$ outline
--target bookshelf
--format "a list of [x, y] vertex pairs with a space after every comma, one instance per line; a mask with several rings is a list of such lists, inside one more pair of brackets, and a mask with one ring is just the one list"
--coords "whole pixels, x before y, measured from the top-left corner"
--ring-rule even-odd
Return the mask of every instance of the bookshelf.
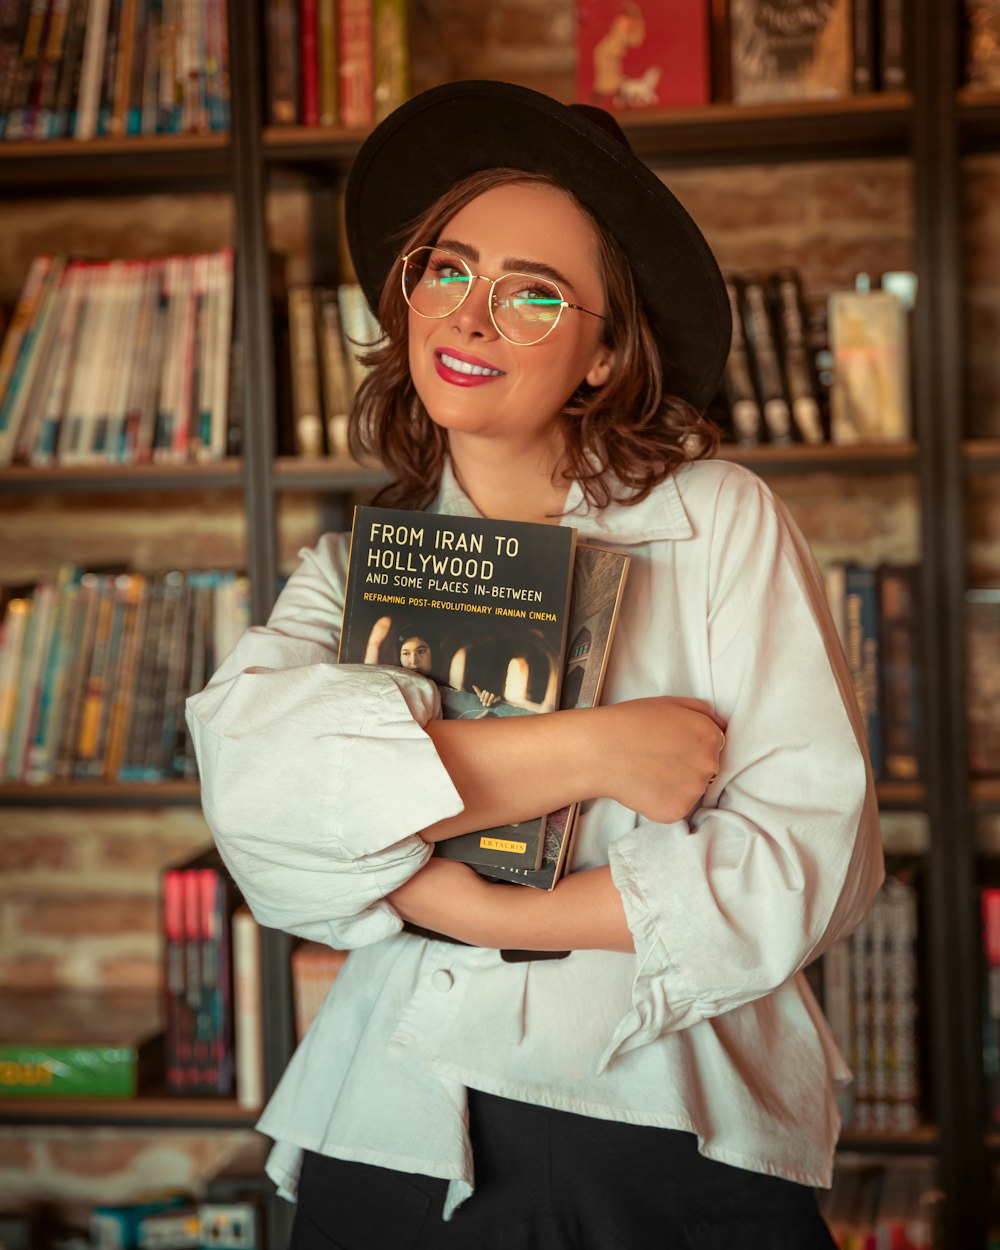
[[[966, 158], [1000, 153], [1000, 94], [957, 89], [958, 33], [953, 7], [915, 0], [911, 10], [913, 90], [820, 104], [739, 108], [721, 105], [628, 117], [624, 125], [638, 154], [665, 171], [776, 166], [855, 159], [903, 162], [908, 170], [913, 260], [922, 282], [914, 322], [915, 441], [892, 446], [723, 448], [721, 454], [755, 469], [776, 484], [818, 474], [873, 492], [890, 476], [903, 478], [918, 502], [926, 672], [924, 718], [934, 728], [926, 775], [919, 783], [882, 783], [878, 793], [884, 809], [925, 811], [932, 827], [924, 877], [927, 892], [924, 978], [933, 1122], [899, 1138], [848, 1133], [842, 1144], [849, 1151], [929, 1155], [935, 1159], [946, 1201], [942, 1250], [985, 1246], [989, 1164], [1000, 1156], [1000, 1135], [984, 1133], [979, 1017], [980, 1003], [974, 822], [978, 815], [1000, 812], [1000, 779], [969, 782], [966, 761], [962, 601], [966, 576], [968, 483], [1000, 470], [1000, 438], [969, 438], [965, 373], [962, 178]], [[345, 518], [353, 496], [366, 494], [385, 479], [380, 469], [339, 460], [307, 460], [275, 456], [275, 370], [267, 266], [270, 194], [284, 185], [306, 186], [322, 208], [333, 203], [363, 136], [350, 130], [263, 127], [262, 51], [255, 6], [229, 3], [232, 130], [226, 135], [0, 145], [0, 178], [6, 198], [28, 202], [76, 196], [95, 217], [103, 200], [117, 196], [224, 194], [231, 202], [237, 266], [236, 283], [245, 344], [244, 455], [214, 465], [0, 469], [0, 503], [6, 528], [16, 537], [17, 505], [32, 498], [89, 496], [139, 500], [147, 492], [171, 492], [175, 507], [201, 492], [223, 493], [242, 518], [255, 621], [266, 619], [280, 566], [279, 541], [283, 503], [296, 492], [320, 497], [327, 516]], [[129, 1102], [0, 1103], [0, 1122], [7, 1125], [230, 1128], [252, 1125], [253, 1115], [228, 1102], [146, 1098]], [[196, 783], [144, 785], [68, 784], [49, 787], [0, 786], [0, 809], [56, 807], [76, 810], [83, 821], [106, 809], [193, 810], [199, 803]], [[293, 1048], [288, 940], [268, 932], [263, 948], [266, 1086], [273, 1088]]]

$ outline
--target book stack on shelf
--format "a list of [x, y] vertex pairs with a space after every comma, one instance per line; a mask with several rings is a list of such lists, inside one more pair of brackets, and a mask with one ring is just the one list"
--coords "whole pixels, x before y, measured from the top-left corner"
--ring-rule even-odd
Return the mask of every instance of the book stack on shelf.
[[[287, 295], [288, 386], [281, 375], [287, 362], [278, 359], [278, 392], [287, 396], [291, 412], [284, 421], [279, 413], [278, 450], [306, 457], [348, 457], [347, 435], [348, 417], [356, 392], [368, 369], [361, 358], [380, 343], [382, 330], [371, 312], [358, 283], [347, 283], [334, 287], [292, 286]], [[285, 338], [279, 330], [279, 342]]]
[[40, 255], [33, 261], [0, 350], [0, 464], [65, 465], [172, 463], [221, 460], [230, 442], [230, 370], [233, 311], [233, 253], [227, 248], [215, 253], [151, 260], [92, 263], [63, 256]]
[[848, 662], [866, 731], [872, 770], [876, 780], [912, 782], [921, 778], [923, 749], [920, 616], [918, 600], [918, 566], [885, 564], [875, 567], [836, 562], [823, 570], [827, 598]]
[[272, 125], [356, 129], [366, 129], [389, 113], [406, 99], [409, 89], [408, 13], [406, 0], [266, 0], [265, 12], [268, 119]]
[[225, 131], [229, 126], [228, 34], [226, 0], [195, 0], [189, 3], [153, 3], [149, 0], [10, 0], [0, 12], [0, 139], [5, 141], [97, 138]]
[[730, 274], [726, 281], [733, 318], [733, 338], [719, 399], [719, 419], [727, 436], [740, 446], [753, 447], [763, 442], [778, 446], [794, 443], [847, 445], [907, 442], [911, 437], [908, 313], [913, 305], [914, 275], [894, 273], [881, 276], [879, 289], [869, 291], [867, 277], [861, 275], [858, 290], [834, 292], [827, 300], [808, 299], [796, 270], [786, 266], [765, 278], [758, 274]]
[[183, 714], [184, 698], [200, 689], [249, 624], [249, 589], [246, 577], [231, 572], [171, 571], [161, 575], [84, 571], [67, 562], [55, 577], [20, 592], [6, 589], [0, 641], [0, 781], [43, 785], [56, 781], [160, 781], [196, 777], [195, 761]]
[[830, 3], [789, 5], [768, 0], [693, 0], [678, 4], [622, 3], [618, 0], [578, 0], [578, 99], [616, 111], [634, 111], [727, 102], [742, 105], [842, 100], [854, 95], [905, 89], [909, 83], [902, 0], [834, 0]]
[[925, 1161], [871, 1161], [854, 1157], [843, 1161], [837, 1168], [832, 1188], [820, 1194], [820, 1207], [839, 1250], [873, 1250], [877, 1247], [890, 1247], [894, 1250], [935, 1250], [939, 1243], [939, 1212], [942, 1196], [931, 1165]]

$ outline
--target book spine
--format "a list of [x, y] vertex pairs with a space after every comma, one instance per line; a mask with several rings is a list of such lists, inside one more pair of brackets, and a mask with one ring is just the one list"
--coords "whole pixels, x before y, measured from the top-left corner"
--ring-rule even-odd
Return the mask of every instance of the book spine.
[[890, 998], [888, 1089], [890, 1107], [889, 1132], [905, 1133], [916, 1127], [920, 1120], [920, 1055], [918, 1021], [919, 990], [917, 972], [918, 911], [916, 889], [912, 882], [894, 876], [885, 883], [887, 980]]
[[65, 711], [54, 762], [54, 779], [61, 781], [72, 777], [75, 769], [77, 745], [90, 663], [100, 606], [100, 579], [95, 573], [84, 573], [81, 577], [68, 664], [64, 697]]
[[821, 444], [825, 437], [816, 385], [812, 373], [806, 336], [806, 328], [801, 283], [797, 272], [789, 267], [777, 271], [772, 281], [776, 335], [792, 419], [802, 442], [813, 445]]
[[982, 891], [982, 939], [984, 979], [983, 984], [983, 1056], [984, 1090], [987, 1105], [985, 1109], [990, 1125], [1000, 1124], [1000, 889], [988, 888]]
[[119, 52], [121, 41], [123, 11], [125, 0], [110, 0], [106, 37], [103, 52], [103, 64], [101, 68], [97, 122], [97, 134], [103, 137], [111, 134], [112, 116], [115, 109]]
[[335, 127], [339, 120], [338, 97], [338, 55], [336, 21], [336, 0], [317, 0], [319, 83], [319, 123], [325, 127]]
[[336, 290], [331, 288], [318, 288], [315, 293], [318, 336], [324, 413], [328, 447], [331, 455], [347, 457], [348, 453], [348, 423], [352, 400], [352, 390], [344, 355], [343, 336]]
[[406, 100], [409, 92], [409, 36], [407, 18], [407, 0], [372, 0], [374, 121], [382, 121]]
[[318, 26], [317, 0], [300, 0], [299, 15], [299, 39], [302, 121], [306, 127], [315, 127], [319, 125], [320, 117]]
[[2, 652], [0, 656], [0, 782], [7, 778], [11, 739], [17, 708], [24, 654], [33, 608], [31, 598], [18, 596], [8, 600], [4, 616]]
[[738, 279], [731, 277], [725, 281], [732, 317], [732, 340], [725, 368], [723, 383], [735, 440], [740, 445], [752, 446], [760, 442], [762, 431], [762, 413], [751, 370], [749, 350], [743, 326], [741, 288]]
[[37, 104], [30, 136], [38, 140], [51, 137], [59, 80], [63, 69], [68, 31], [70, 0], [52, 0], [44, 52], [40, 68], [37, 92]]
[[342, 125], [351, 129], [363, 129], [371, 126], [374, 120], [373, 63], [372, 0], [338, 0], [339, 93]]
[[295, 443], [296, 454], [308, 457], [318, 457], [324, 454], [324, 432], [320, 399], [313, 290], [307, 287], [291, 288], [288, 297], [289, 321], [289, 339]]
[[56, 600], [56, 589], [54, 584], [46, 582], [37, 584], [32, 595], [32, 608], [29, 618], [18, 682], [19, 688], [7, 752], [6, 778], [11, 781], [23, 780], [29, 747], [33, 738], [38, 712], [42, 676], [52, 638], [53, 619]]
[[31, 16], [30, 6], [22, 2], [9, 7], [5, 14], [0, 33], [0, 138], [6, 138], [9, 114], [18, 91], [21, 72], [21, 55], [25, 32]]
[[748, 275], [744, 281], [742, 291], [742, 308], [745, 334], [750, 346], [757, 389], [769, 442], [777, 444], [791, 442], [791, 413], [785, 391], [763, 284], [756, 275]]
[[256, 1109], [262, 1106], [265, 1097], [263, 1058], [263, 1014], [261, 982], [260, 928], [246, 904], [236, 908], [232, 918], [234, 1035], [236, 1100], [239, 1106], [248, 1109]]
[[879, 701], [879, 640], [877, 574], [875, 570], [855, 565], [848, 565], [845, 574], [845, 618], [847, 638], [847, 658], [853, 681], [855, 693], [865, 728], [873, 775], [879, 780], [883, 775], [881, 713]]
[[996, 713], [996, 674], [997, 656], [1000, 652], [1000, 588], [980, 588], [966, 590], [964, 617], [964, 635], [966, 658], [966, 708], [969, 766], [972, 776], [1000, 775], [1000, 720]]
[[909, 84], [906, 49], [905, 0], [878, 0], [880, 6], [879, 17], [879, 69], [881, 88], [887, 91], [905, 90]]
[[69, 660], [80, 580], [80, 573], [73, 565], [66, 563], [61, 566], [57, 581], [57, 598], [51, 645], [46, 658], [37, 719], [26, 762], [25, 779], [29, 784], [43, 784], [52, 780], [54, 773], [54, 756], [62, 710], [62, 698]]
[[228, 248], [219, 253], [214, 271], [218, 297], [215, 304], [215, 357], [212, 370], [210, 408], [210, 459], [223, 460], [227, 449], [227, 428], [230, 417], [228, 400], [230, 384], [229, 372], [232, 353], [233, 325], [233, 250]]
[[275, 125], [288, 125], [297, 123], [300, 118], [298, 68], [299, 41], [298, 28], [298, 12], [295, 0], [268, 0], [266, 11], [268, 36], [266, 41], [270, 122]]
[[918, 634], [920, 617], [917, 600], [917, 567], [889, 565], [879, 568], [880, 668], [882, 718], [884, 741], [883, 757], [886, 778], [915, 781], [920, 775], [922, 725], [921, 666]]
[[32, 128], [31, 105], [32, 95], [37, 82], [48, 8], [47, 0], [27, 0], [28, 22], [24, 32], [16, 81], [7, 107], [4, 137], [10, 140], [30, 138]]
[[162, 912], [164, 939], [164, 976], [166, 1019], [166, 1086], [171, 1093], [185, 1093], [189, 1087], [188, 1073], [190, 1065], [191, 1033], [186, 991], [187, 975], [185, 957], [184, 877], [182, 871], [171, 869], [164, 873], [162, 879]]
[[866, 94], [878, 90], [878, 60], [875, 17], [877, 0], [853, 0], [852, 21], [852, 81], [854, 94]]

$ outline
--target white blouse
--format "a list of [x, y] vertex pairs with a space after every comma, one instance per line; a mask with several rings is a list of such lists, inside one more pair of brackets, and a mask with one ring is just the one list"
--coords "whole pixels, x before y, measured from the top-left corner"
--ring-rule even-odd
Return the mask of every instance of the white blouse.
[[[801, 970], [859, 922], [883, 878], [876, 800], [852, 686], [811, 552], [783, 505], [755, 475], [729, 463], [687, 464], [637, 505], [590, 509], [574, 485], [565, 519], [588, 541], [626, 550], [633, 557], [604, 693], [605, 703], [662, 693], [706, 700], [728, 724], [719, 776], [687, 820], [658, 825], [606, 798], [586, 803], [574, 842], [573, 870], [610, 863], [635, 943], [635, 954], [578, 950], [565, 959], [507, 964], [496, 951], [429, 941], [405, 932], [387, 896], [423, 865], [432, 851], [416, 831], [461, 811], [461, 801], [422, 726], [441, 712], [434, 683], [410, 671], [336, 664], [350, 536], [328, 535], [303, 556], [265, 627], [250, 629], [187, 711], [201, 770], [205, 814], [226, 863], [260, 923], [353, 951], [258, 1123], [275, 1142], [268, 1168], [284, 1196], [294, 1198], [302, 1149], [449, 1180], [448, 1216], [475, 1184], [466, 1123], [466, 1087], [593, 1117], [690, 1131], [709, 1158], [809, 1185], [829, 1186], [839, 1121], [834, 1088], [850, 1076]], [[447, 470], [434, 511], [476, 514]]]

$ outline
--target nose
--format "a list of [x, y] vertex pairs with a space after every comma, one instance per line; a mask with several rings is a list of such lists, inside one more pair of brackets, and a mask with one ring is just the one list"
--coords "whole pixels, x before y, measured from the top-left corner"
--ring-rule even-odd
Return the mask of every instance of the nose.
[[491, 280], [482, 275], [473, 275], [475, 280], [462, 304], [455, 312], [453, 324], [463, 335], [488, 339], [498, 337], [490, 315], [489, 301], [491, 297], [492, 285]]

